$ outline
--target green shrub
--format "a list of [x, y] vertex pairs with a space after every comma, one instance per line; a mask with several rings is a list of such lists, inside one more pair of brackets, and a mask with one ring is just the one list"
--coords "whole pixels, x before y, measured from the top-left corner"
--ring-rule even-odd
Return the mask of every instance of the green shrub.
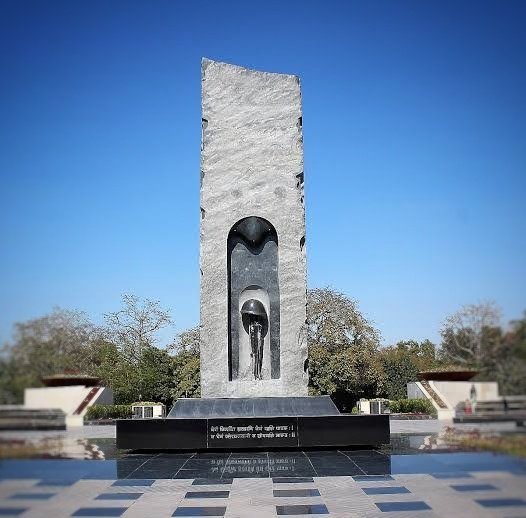
[[418, 413], [423, 414], [436, 415], [436, 410], [431, 402], [427, 399], [399, 399], [401, 400], [390, 401], [389, 406], [391, 413]]
[[132, 411], [130, 405], [94, 405], [89, 407], [85, 418], [88, 420], [115, 419], [123, 419], [132, 417]]

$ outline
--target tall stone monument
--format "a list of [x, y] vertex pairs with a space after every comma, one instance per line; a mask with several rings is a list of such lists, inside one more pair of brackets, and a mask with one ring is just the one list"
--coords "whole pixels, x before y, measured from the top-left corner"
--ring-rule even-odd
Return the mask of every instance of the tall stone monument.
[[307, 396], [307, 349], [305, 337], [306, 299], [305, 227], [302, 119], [300, 83], [297, 76], [255, 71], [233, 65], [202, 59], [201, 223], [200, 250], [201, 293], [201, 375], [202, 397]]
[[262, 72], [204, 59], [202, 65], [201, 235], [200, 240], [201, 310], [201, 399], [178, 398], [166, 419], [117, 420], [117, 447], [128, 449], [175, 449], [179, 450], [305, 447], [367, 445], [389, 442], [389, 420], [387, 415], [341, 415], [329, 396], [308, 397], [307, 386], [305, 217], [301, 94], [297, 76]]

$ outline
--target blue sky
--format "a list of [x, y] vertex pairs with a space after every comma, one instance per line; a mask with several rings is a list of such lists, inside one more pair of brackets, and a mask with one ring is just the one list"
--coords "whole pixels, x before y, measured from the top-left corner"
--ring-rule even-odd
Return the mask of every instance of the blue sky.
[[55, 305], [83, 310], [97, 322], [103, 313], [118, 309], [122, 292], [157, 299], [173, 311], [176, 332], [199, 322], [198, 238], [199, 231], [200, 61], [203, 56], [261, 70], [297, 74], [302, 80], [309, 287], [333, 286], [359, 301], [362, 311], [376, 322], [387, 344], [406, 338], [437, 340], [441, 320], [462, 305], [492, 298], [502, 307], [505, 320], [520, 316], [526, 307], [526, 2], [316, 1], [128, 1], [52, 2], [3, 0], [0, 10], [0, 180], [0, 342], [10, 338], [12, 323], [45, 314]]

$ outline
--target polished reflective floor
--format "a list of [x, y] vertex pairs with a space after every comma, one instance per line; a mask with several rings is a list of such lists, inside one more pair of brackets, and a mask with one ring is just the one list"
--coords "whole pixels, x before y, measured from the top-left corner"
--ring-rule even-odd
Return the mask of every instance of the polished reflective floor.
[[270, 478], [347, 476], [356, 477], [387, 476], [395, 474], [429, 474], [437, 478], [459, 478], [468, 477], [470, 473], [480, 471], [495, 471], [526, 475], [526, 459], [490, 453], [434, 453], [410, 455], [395, 455], [373, 450], [323, 450], [313, 451], [191, 453], [172, 453], [162, 452], [153, 454], [131, 453], [116, 459], [100, 461], [58, 460], [5, 460], [0, 463], [0, 479], [39, 479], [39, 484], [49, 480], [65, 484], [82, 479], [105, 480], [110, 479], [123, 480], [185, 479], [228, 480], [236, 478]]
[[154, 517], [189, 516], [259, 517], [274, 516], [330, 516], [335, 518], [392, 516], [417, 517], [526, 517], [526, 459], [501, 454], [451, 451], [432, 436], [419, 434], [392, 434], [390, 445], [377, 449], [310, 450], [300, 451], [246, 451], [174, 453], [168, 452], [135, 452], [116, 450], [114, 438], [84, 439], [38, 450], [34, 458], [0, 460], [0, 516], [48, 517], [93, 516]]

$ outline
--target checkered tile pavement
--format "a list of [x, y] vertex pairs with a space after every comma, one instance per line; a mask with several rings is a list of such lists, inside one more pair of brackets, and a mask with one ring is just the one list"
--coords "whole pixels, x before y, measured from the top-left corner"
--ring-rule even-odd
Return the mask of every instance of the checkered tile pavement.
[[343, 476], [282, 478], [184, 479], [148, 479], [102, 480], [82, 479], [75, 481], [40, 479], [5, 479], [0, 482], [0, 516], [43, 517], [122, 517], [223, 516], [227, 518], [252, 518], [276, 516], [300, 516], [346, 518], [400, 517], [450, 517], [475, 518], [492, 517], [511, 518], [526, 517], [526, 475], [508, 472], [478, 471], [429, 474], [412, 474], [365, 476]]

